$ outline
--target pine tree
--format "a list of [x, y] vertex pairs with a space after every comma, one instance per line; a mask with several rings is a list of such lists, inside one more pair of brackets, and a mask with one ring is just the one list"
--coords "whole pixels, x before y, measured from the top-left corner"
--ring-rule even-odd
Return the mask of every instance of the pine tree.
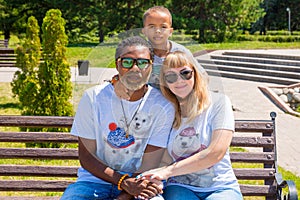
[[13, 80], [11, 84], [12, 86], [12, 90], [13, 94], [19, 98], [20, 106], [22, 111], [21, 112], [22, 115], [35, 115], [36, 111], [35, 107], [37, 99], [36, 98], [39, 94], [40, 87], [38, 81], [38, 69], [40, 61], [41, 54], [40, 50], [41, 46], [39, 35], [39, 30], [40, 28], [35, 17], [31, 16], [28, 20], [26, 34], [26, 38], [23, 46], [18, 46], [16, 50], [17, 57], [16, 58], [16, 65], [19, 69], [15, 74]]
[[67, 36], [65, 32], [65, 21], [62, 17], [61, 11], [57, 9], [52, 9], [47, 12], [45, 17], [43, 20], [42, 28], [43, 54], [43, 58], [44, 62], [40, 66], [38, 74], [39, 78], [39, 84], [41, 88], [41, 91], [39, 95], [39, 102], [38, 113], [41, 115], [66, 116], [70, 116], [73, 115], [73, 107], [70, 100], [72, 96], [72, 88], [70, 68], [66, 58], [66, 46], [68, 42]]

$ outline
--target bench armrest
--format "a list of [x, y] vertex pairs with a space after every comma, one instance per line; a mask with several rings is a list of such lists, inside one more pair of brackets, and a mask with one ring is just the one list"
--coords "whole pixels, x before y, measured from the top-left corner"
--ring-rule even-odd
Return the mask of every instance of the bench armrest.
[[[291, 200], [298, 200], [298, 196], [296, 186], [294, 182], [295, 181], [289, 180], [283, 180], [282, 178], [282, 174], [280, 173], [275, 173], [275, 177], [277, 184], [278, 189], [277, 190], [278, 196], [280, 199]], [[283, 198], [282, 195], [282, 189], [287, 187], [288, 189], [288, 194], [284, 194]]]

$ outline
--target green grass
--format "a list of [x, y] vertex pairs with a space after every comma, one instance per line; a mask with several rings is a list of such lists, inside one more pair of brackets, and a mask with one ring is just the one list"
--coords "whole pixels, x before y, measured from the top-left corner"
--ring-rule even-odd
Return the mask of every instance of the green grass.
[[[72, 66], [76, 66], [78, 60], [89, 60], [92, 67], [115, 67], [109, 64], [114, 60], [115, 46], [108, 43], [104, 43], [95, 47], [71, 47], [67, 48], [67, 57], [68, 61]], [[199, 51], [218, 50], [242, 49], [246, 50], [253, 49], [300, 49], [300, 42], [286, 43], [264, 42], [243, 42], [223, 43], [201, 44], [197, 44], [192, 41], [188, 42], [176, 41], [182, 44], [189, 49], [194, 53]]]

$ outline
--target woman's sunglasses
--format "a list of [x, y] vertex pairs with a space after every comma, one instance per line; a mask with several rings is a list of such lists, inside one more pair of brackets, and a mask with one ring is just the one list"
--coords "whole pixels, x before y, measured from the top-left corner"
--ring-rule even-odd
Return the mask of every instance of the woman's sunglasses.
[[135, 59], [133, 58], [124, 57], [122, 58], [118, 58], [117, 61], [120, 61], [122, 66], [123, 67], [127, 69], [129, 69], [133, 67], [135, 63], [140, 69], [145, 69], [150, 65], [152, 64], [152, 60], [148, 59], [140, 58]]
[[[174, 72], [169, 72], [164, 76], [166, 81], [166, 82], [171, 84], [174, 83], [178, 80], [178, 74]], [[179, 76], [184, 80], [190, 80], [192, 77], [193, 71], [194, 70], [184, 69], [179, 72]]]

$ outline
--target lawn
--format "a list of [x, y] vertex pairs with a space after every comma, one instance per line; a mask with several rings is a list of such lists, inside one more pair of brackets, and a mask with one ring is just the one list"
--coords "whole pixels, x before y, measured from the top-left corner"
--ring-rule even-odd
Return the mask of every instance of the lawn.
[[[78, 60], [89, 60], [92, 67], [115, 67], [109, 64], [114, 61], [114, 57], [115, 49], [116, 45], [106, 42], [97, 46], [84, 47], [80, 46], [76, 47], [67, 47], [67, 60], [72, 66], [76, 66]], [[201, 51], [233, 49], [300, 49], [300, 42], [286, 43], [264, 42], [243, 42], [223, 43], [201, 44], [197, 44], [194, 42], [176, 41], [179, 43], [184, 45], [194, 53]]]

